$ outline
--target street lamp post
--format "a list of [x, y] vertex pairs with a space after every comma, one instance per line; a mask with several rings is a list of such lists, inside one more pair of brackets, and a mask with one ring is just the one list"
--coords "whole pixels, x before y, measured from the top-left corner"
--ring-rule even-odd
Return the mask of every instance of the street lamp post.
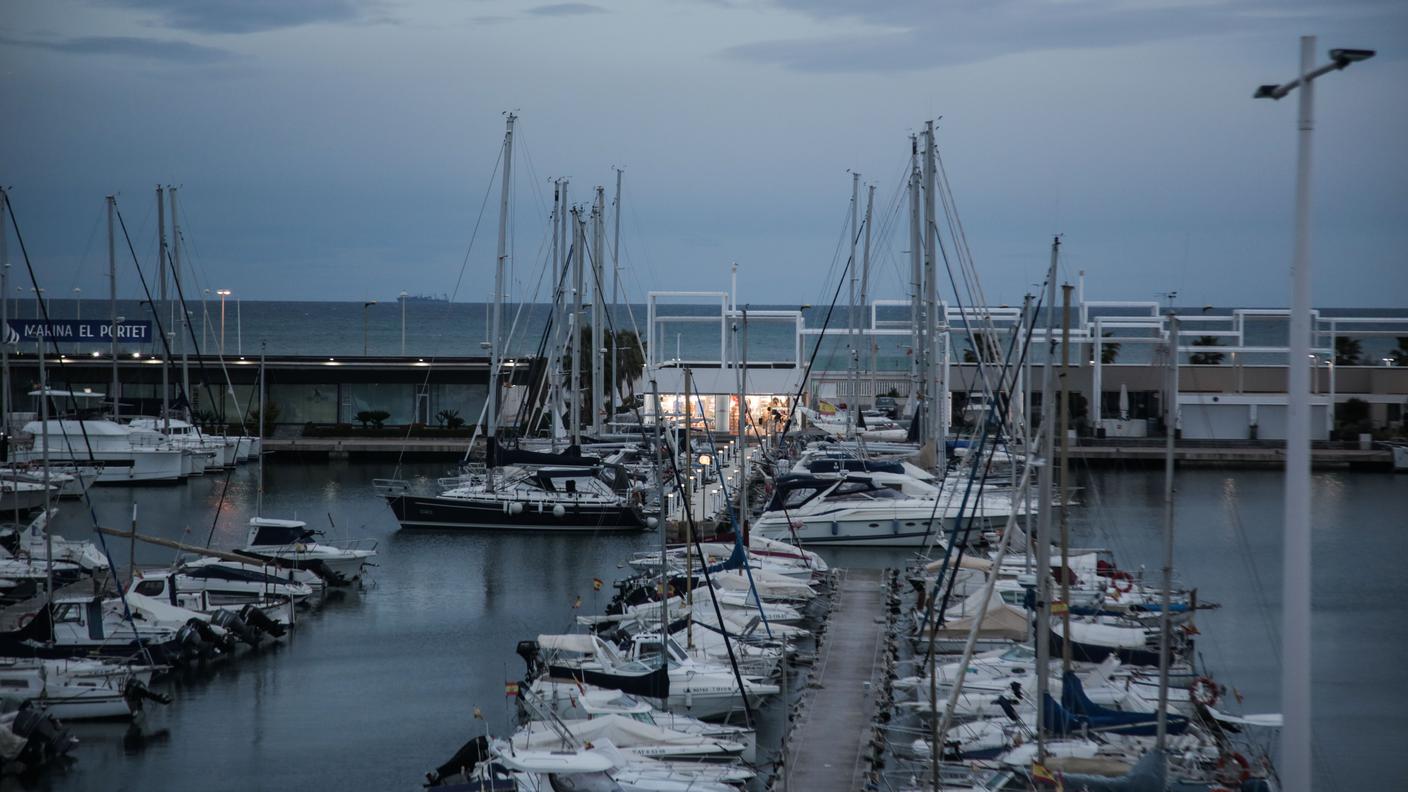
[[1281, 733], [1279, 777], [1286, 792], [1307, 792], [1312, 788], [1311, 735], [1311, 604], [1310, 467], [1311, 418], [1309, 401], [1310, 383], [1310, 311], [1309, 190], [1313, 120], [1313, 81], [1319, 77], [1375, 55], [1373, 50], [1332, 49], [1330, 64], [1314, 68], [1316, 37], [1302, 36], [1298, 78], [1282, 85], [1262, 85], [1255, 91], [1254, 98], [1281, 99], [1299, 87], [1297, 178], [1296, 182], [1294, 255], [1291, 270], [1291, 311], [1289, 333], [1284, 545], [1282, 637], [1283, 669], [1281, 693], [1284, 724]]
[[232, 294], [231, 290], [227, 289], [218, 289], [216, 293], [220, 298], [220, 322], [219, 351], [222, 357], [224, 353], [225, 333], [225, 312], [226, 298]]
[[202, 314], [202, 346], [208, 351], [209, 342], [208, 333], [209, 315], [208, 306], [208, 302], [211, 292], [210, 288], [203, 289]]
[[404, 357], [406, 353], [406, 305], [408, 294], [404, 289], [399, 295], [399, 299], [401, 303], [401, 355]]
[[236, 298], [237, 330], [237, 354], [242, 356], [242, 319], [241, 302], [240, 298]]
[[365, 301], [363, 305], [363, 331], [364, 349], [363, 353], [364, 357], [368, 356], [368, 308], [378, 303], [375, 299], [370, 301]]
[[[73, 291], [75, 295], [75, 320], [81, 326], [81, 287], [74, 287]], [[76, 354], [81, 354], [82, 348], [82, 342], [76, 338], [74, 350]], [[82, 332], [76, 328], [75, 331], [77, 333]]]

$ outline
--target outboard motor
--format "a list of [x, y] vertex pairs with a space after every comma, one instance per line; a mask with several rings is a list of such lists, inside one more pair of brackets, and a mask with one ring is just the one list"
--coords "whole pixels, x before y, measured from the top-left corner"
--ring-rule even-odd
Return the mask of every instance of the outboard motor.
[[444, 785], [448, 782], [459, 782], [460, 778], [467, 780], [469, 776], [478, 765], [489, 758], [490, 754], [487, 738], [479, 736], [464, 744], [449, 760], [426, 775], [426, 787], [435, 787]]
[[149, 689], [136, 678], [130, 678], [123, 687], [123, 696], [131, 711], [135, 714], [143, 710], [145, 701], [152, 701], [164, 705], [171, 703], [170, 696]]
[[26, 705], [17, 714], [11, 726], [12, 733], [27, 741], [17, 760], [30, 768], [37, 768], [66, 755], [79, 743], [59, 721], [42, 708]]
[[[172, 658], [175, 662], [183, 664], [199, 658], [201, 656], [204, 643], [197, 629], [189, 621], [177, 631], [175, 642], [174, 657]], [[191, 622], [199, 622], [195, 618]]]
[[207, 658], [216, 654], [233, 651], [238, 639], [230, 633], [219, 633], [209, 623], [194, 617], [187, 622], [196, 632], [202, 642], [201, 657]]
[[543, 671], [543, 665], [539, 656], [540, 647], [536, 640], [524, 640], [518, 642], [515, 652], [523, 658], [527, 667], [526, 679], [533, 679]]
[[253, 604], [248, 604], [240, 610], [239, 617], [248, 625], [264, 632], [275, 638], [283, 637], [287, 632], [286, 626], [274, 620]]
[[260, 645], [261, 633], [249, 625], [236, 614], [224, 609], [220, 609], [211, 614], [211, 623], [225, 630], [227, 634], [236, 636], [251, 647], [256, 648]]

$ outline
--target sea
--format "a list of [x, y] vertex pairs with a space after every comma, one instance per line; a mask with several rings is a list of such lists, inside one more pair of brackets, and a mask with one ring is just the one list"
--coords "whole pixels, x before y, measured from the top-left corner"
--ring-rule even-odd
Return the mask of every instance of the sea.
[[[172, 351], [226, 356], [291, 355], [344, 357], [409, 355], [427, 359], [486, 355], [492, 306], [481, 303], [418, 299], [356, 302], [308, 301], [247, 301], [212, 297], [204, 302], [188, 301], [189, 327], [181, 327], [174, 302], [156, 316], [145, 301], [118, 300], [117, 315], [127, 320], [152, 321], [151, 343], [121, 346], [122, 353], [160, 354], [159, 326], [172, 337]], [[849, 364], [846, 335], [847, 305], [747, 305], [751, 313], [748, 324], [748, 359], [752, 364], [812, 362], [816, 371], [846, 370]], [[705, 322], [702, 318], [719, 315], [721, 304], [660, 300], [656, 305], [657, 327], [650, 333], [647, 305], [623, 304], [606, 310], [605, 327], [636, 333], [656, 349], [659, 359], [702, 363], [732, 355], [733, 337], [721, 321]], [[1359, 336], [1361, 362], [1376, 366], [1398, 344], [1397, 335], [1408, 337], [1408, 307], [1321, 309], [1320, 317], [1359, 320], [1337, 327], [1337, 334], [1380, 333]], [[508, 355], [537, 355], [549, 327], [551, 308], [540, 303], [510, 303], [502, 308], [502, 326]], [[1243, 324], [1245, 347], [1285, 347], [1289, 331], [1285, 316], [1248, 315]], [[874, 368], [881, 371], [907, 371], [913, 356], [908, 333], [875, 335]], [[1148, 363], [1155, 352], [1149, 332], [1129, 328], [1106, 331], [1118, 346], [1115, 362]], [[54, 320], [111, 318], [112, 308], [105, 300], [49, 299], [48, 316]], [[1234, 308], [1176, 307], [1185, 318], [1185, 334], [1226, 332], [1235, 328], [1231, 321], [1208, 321], [1208, 317], [1230, 316]], [[877, 327], [890, 330], [908, 325], [909, 306], [876, 304]], [[33, 320], [40, 314], [34, 299], [13, 299], [8, 314], [14, 321]], [[1246, 352], [1236, 361], [1243, 365], [1284, 364], [1284, 353]], [[957, 327], [953, 355], [957, 361], [973, 347], [967, 331], [983, 332], [976, 319], [971, 328]], [[1113, 320], [1139, 312], [1132, 308], [1090, 307], [1088, 316]], [[107, 354], [106, 344], [61, 343], [62, 352]], [[807, 329], [826, 333], [809, 335], [798, 345], [795, 319], [775, 312], [801, 312]], [[1035, 318], [1039, 327], [1048, 320], [1045, 310]], [[1043, 360], [1044, 350], [1033, 349], [1032, 360]], [[1233, 341], [1224, 335], [1219, 342], [1226, 347]], [[1364, 322], [1365, 318], [1382, 318], [1386, 322]], [[858, 310], [858, 323], [868, 323]]]
[[[365, 589], [343, 592], [304, 614], [287, 642], [219, 666], [178, 675], [159, 684], [174, 703], [151, 707], [139, 732], [121, 723], [73, 724], [81, 742], [72, 765], [43, 776], [27, 787], [48, 790], [417, 790], [424, 774], [477, 734], [507, 734], [514, 706], [503, 686], [524, 671], [514, 645], [540, 634], [570, 631], [579, 614], [601, 612], [629, 554], [659, 546], [658, 533], [577, 535], [401, 530], [370, 485], [372, 478], [398, 476], [428, 488], [446, 465], [384, 461], [293, 461], [272, 457], [267, 466], [264, 515], [303, 519], [326, 533], [326, 540], [373, 537], [379, 554]], [[1408, 735], [1408, 621], [1402, 614], [1408, 583], [1401, 566], [1408, 555], [1408, 476], [1372, 472], [1316, 471], [1313, 481], [1314, 572], [1312, 581], [1314, 762], [1317, 790], [1408, 789], [1408, 765], [1400, 756]], [[1176, 576], [1220, 607], [1197, 615], [1199, 659], [1231, 690], [1228, 708], [1254, 713], [1279, 711], [1282, 475], [1266, 470], [1183, 469], [1176, 474]], [[241, 544], [254, 507], [255, 470], [247, 466], [173, 486], [95, 488], [89, 502], [65, 502], [53, 526], [69, 538], [94, 538], [94, 523], [220, 548]], [[1136, 468], [1075, 469], [1079, 500], [1069, 518], [1074, 543], [1112, 549], [1121, 566], [1156, 574], [1162, 554], [1162, 471]], [[109, 538], [106, 547], [119, 564], [169, 565], [173, 551]], [[831, 550], [832, 563], [855, 567], [903, 566], [906, 550]], [[782, 717], [778, 704], [764, 714], [760, 745], [777, 745]], [[595, 592], [594, 577], [609, 583]]]

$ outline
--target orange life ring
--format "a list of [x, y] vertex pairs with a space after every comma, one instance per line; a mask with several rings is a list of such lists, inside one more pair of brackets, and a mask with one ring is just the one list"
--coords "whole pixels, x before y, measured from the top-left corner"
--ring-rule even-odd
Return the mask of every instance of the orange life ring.
[[1134, 585], [1132, 576], [1129, 573], [1121, 571], [1115, 571], [1110, 575], [1114, 588], [1121, 593], [1127, 593], [1131, 591]]
[[1236, 752], [1229, 752], [1221, 755], [1216, 766], [1216, 775], [1220, 781], [1240, 783], [1250, 779], [1250, 765], [1245, 756]]
[[1218, 701], [1220, 692], [1217, 683], [1212, 679], [1206, 676], [1198, 676], [1191, 684], [1189, 688], [1189, 696], [1191, 700], [1206, 707], [1213, 707]]

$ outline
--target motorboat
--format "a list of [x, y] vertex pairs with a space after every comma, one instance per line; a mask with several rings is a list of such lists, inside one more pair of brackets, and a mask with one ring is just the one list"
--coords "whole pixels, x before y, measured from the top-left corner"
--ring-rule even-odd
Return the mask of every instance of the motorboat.
[[305, 570], [316, 574], [330, 585], [339, 586], [349, 585], [360, 578], [365, 567], [376, 554], [376, 542], [372, 540], [357, 540], [350, 544], [336, 546], [320, 543], [317, 539], [318, 532], [308, 528], [305, 521], [255, 517], [250, 520], [250, 529], [246, 545], [234, 552], [280, 567]]
[[[191, 472], [190, 454], [170, 444], [160, 433], [128, 427], [105, 419], [66, 419], [27, 422], [22, 431], [34, 438], [31, 448], [13, 450], [14, 459], [21, 462], [41, 462], [44, 458], [71, 464], [100, 463], [100, 471], [96, 484], [174, 482]], [[44, 447], [46, 434], [48, 449]]]
[[[308, 570], [286, 569], [266, 564], [240, 562], [214, 557], [206, 557], [178, 564], [173, 570], [180, 590], [186, 592], [206, 592], [212, 603], [219, 606], [238, 605], [264, 601], [275, 597], [301, 603], [323, 588], [322, 579]], [[150, 570], [157, 574], [161, 570]]]
[[753, 530], [769, 539], [793, 541], [805, 545], [896, 546], [913, 547], [936, 541], [960, 518], [965, 522], [971, 517], [979, 526], [1008, 519], [1013, 507], [1010, 497], [985, 495], [970, 499], [965, 503], [963, 498], [931, 499], [908, 497], [867, 475], [849, 474], [841, 479], [801, 475], [790, 475], [779, 478], [764, 512], [753, 523]]
[[198, 427], [186, 421], [170, 418], [137, 417], [130, 420], [128, 426], [138, 429], [157, 432], [169, 439], [174, 446], [195, 452], [204, 458], [204, 469], [233, 467], [238, 461], [239, 442], [237, 438], [206, 434]]
[[169, 698], [150, 689], [151, 679], [161, 667], [76, 659], [34, 659], [0, 658], [0, 698], [44, 707], [52, 714], [65, 720], [126, 718], [141, 710], [145, 701], [169, 702]]

